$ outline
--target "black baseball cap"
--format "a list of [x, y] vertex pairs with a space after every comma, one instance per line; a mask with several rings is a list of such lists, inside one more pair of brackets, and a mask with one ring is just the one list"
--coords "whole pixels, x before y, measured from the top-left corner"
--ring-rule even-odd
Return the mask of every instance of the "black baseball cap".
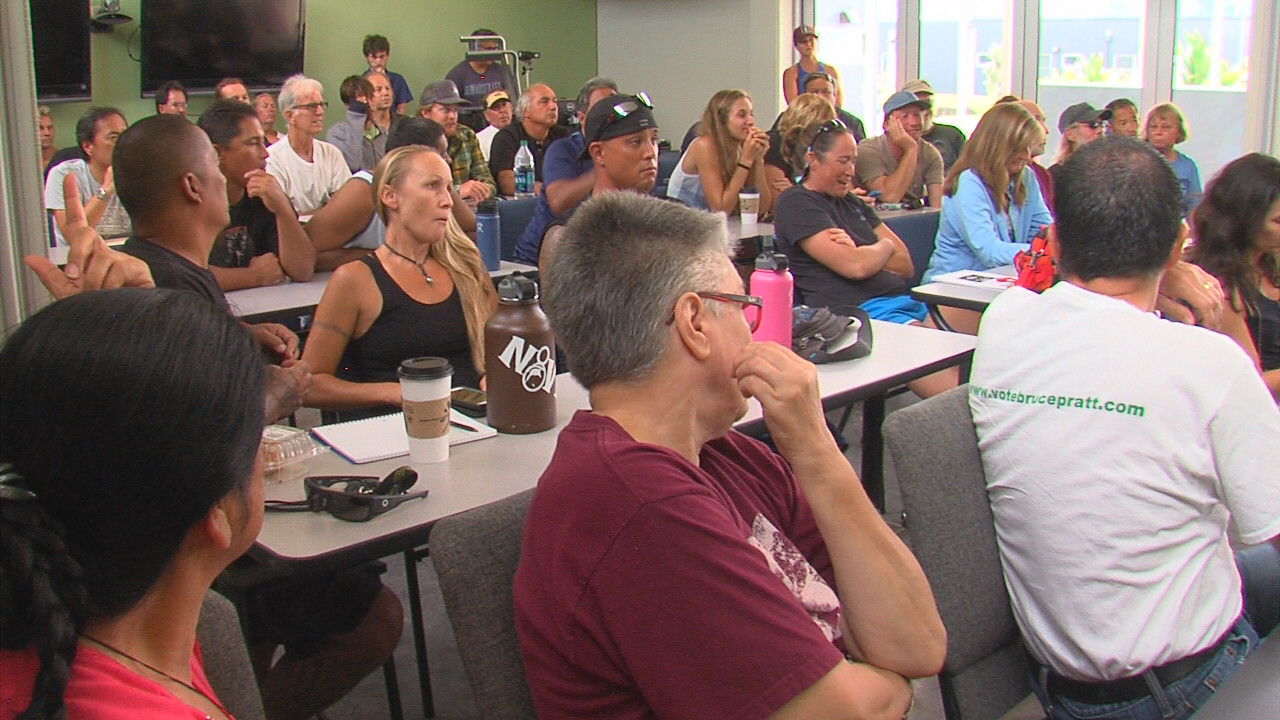
[[599, 100], [591, 108], [587, 115], [584, 137], [586, 148], [579, 159], [589, 158], [589, 148], [592, 143], [604, 141], [658, 127], [652, 111], [652, 104], [646, 92], [641, 92], [635, 95], [614, 94]]
[[1078, 123], [1089, 123], [1101, 120], [1106, 121], [1112, 117], [1112, 111], [1105, 108], [1101, 110], [1095, 108], [1087, 102], [1082, 102], [1070, 106], [1064, 110], [1059, 119], [1058, 126], [1060, 133], [1064, 132], [1072, 125]]

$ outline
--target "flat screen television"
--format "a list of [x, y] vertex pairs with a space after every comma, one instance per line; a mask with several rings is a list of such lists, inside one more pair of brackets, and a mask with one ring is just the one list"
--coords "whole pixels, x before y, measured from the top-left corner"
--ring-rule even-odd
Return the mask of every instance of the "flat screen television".
[[31, 21], [37, 98], [41, 101], [80, 100], [92, 99], [89, 22], [89, 3], [84, 0], [30, 0]]
[[141, 89], [143, 97], [151, 97], [162, 82], [180, 80], [189, 92], [211, 91], [223, 77], [239, 77], [252, 89], [277, 88], [290, 75], [302, 72], [305, 34], [305, 0], [141, 0]]

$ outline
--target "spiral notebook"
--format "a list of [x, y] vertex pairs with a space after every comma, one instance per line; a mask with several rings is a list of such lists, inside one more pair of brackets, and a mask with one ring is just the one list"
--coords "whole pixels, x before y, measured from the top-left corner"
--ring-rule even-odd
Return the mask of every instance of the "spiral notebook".
[[[360, 464], [407, 455], [409, 451], [403, 412], [357, 420], [314, 427], [311, 431], [313, 435], [352, 463]], [[478, 420], [463, 415], [456, 410], [451, 410], [451, 424], [449, 432], [449, 445], [453, 446], [496, 436], [497, 431]]]

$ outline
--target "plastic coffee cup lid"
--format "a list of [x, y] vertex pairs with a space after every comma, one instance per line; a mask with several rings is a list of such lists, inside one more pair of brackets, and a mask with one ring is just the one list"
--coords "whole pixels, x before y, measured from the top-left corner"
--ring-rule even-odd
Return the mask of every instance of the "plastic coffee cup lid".
[[398, 370], [398, 376], [403, 379], [420, 380], [428, 380], [449, 377], [454, 373], [448, 359], [437, 357], [418, 357], [402, 361]]

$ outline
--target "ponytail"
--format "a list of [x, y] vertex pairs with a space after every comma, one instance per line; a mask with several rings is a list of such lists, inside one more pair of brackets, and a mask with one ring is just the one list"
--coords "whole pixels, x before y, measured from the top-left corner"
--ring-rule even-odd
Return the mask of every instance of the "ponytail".
[[83, 627], [88, 603], [80, 566], [68, 553], [61, 524], [40, 507], [34, 494], [16, 484], [22, 480], [16, 472], [3, 472], [1, 481], [5, 486], [0, 494], [0, 645], [6, 649], [34, 648], [41, 666], [35, 678], [30, 706], [19, 716], [19, 720], [66, 717], [63, 694], [69, 679], [77, 648], [77, 638]]

